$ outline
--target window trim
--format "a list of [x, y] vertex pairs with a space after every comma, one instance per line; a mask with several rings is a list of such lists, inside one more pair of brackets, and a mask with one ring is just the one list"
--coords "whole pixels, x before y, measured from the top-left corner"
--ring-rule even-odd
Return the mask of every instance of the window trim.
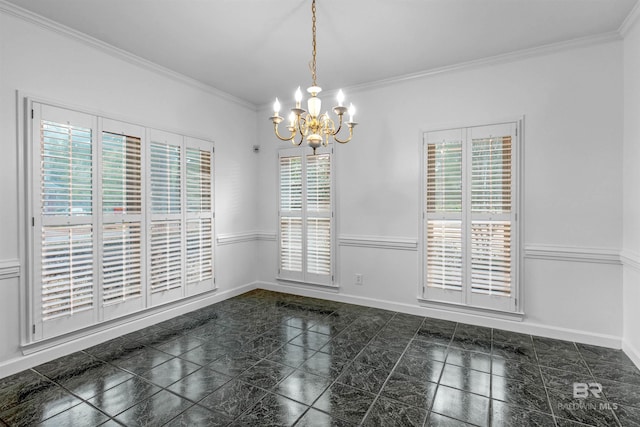
[[[339, 287], [336, 280], [337, 240], [336, 201], [335, 170], [335, 150], [331, 142], [328, 147], [321, 147], [316, 150], [316, 154], [330, 154], [330, 191], [331, 197], [330, 210], [327, 216], [331, 221], [330, 231], [331, 235], [330, 247], [331, 253], [330, 277], [325, 281], [316, 279], [321, 276], [307, 272], [305, 263], [306, 259], [307, 238], [304, 233], [306, 229], [305, 220], [308, 216], [305, 197], [306, 191], [306, 156], [313, 154], [304, 147], [282, 148], [276, 151], [276, 165], [277, 170], [276, 177], [276, 225], [277, 229], [276, 236], [276, 281], [284, 283], [307, 285], [329, 289], [335, 289]], [[299, 216], [302, 220], [302, 231], [303, 235], [302, 244], [302, 270], [299, 275], [294, 273], [290, 274], [281, 271], [281, 263], [280, 259], [281, 251], [280, 247], [281, 235], [280, 221], [281, 217], [280, 204], [281, 191], [280, 182], [280, 159], [289, 155], [303, 157], [302, 176], [302, 208]]]
[[[524, 257], [522, 246], [524, 227], [523, 203], [524, 199], [524, 159], [525, 115], [513, 117], [508, 117], [486, 122], [467, 122], [434, 124], [426, 126], [420, 129], [418, 141], [420, 156], [420, 175], [418, 216], [419, 232], [419, 244], [418, 283], [416, 291], [416, 298], [421, 306], [438, 309], [443, 309], [470, 314], [479, 314], [484, 316], [512, 320], [521, 320], [524, 315]], [[435, 300], [426, 298], [425, 294], [426, 286], [426, 242], [426, 229], [425, 225], [426, 217], [426, 166], [424, 161], [426, 157], [425, 138], [428, 132], [448, 131], [469, 128], [510, 124], [515, 125], [515, 138], [513, 144], [513, 176], [515, 192], [513, 203], [515, 222], [513, 229], [515, 233], [513, 252], [514, 278], [513, 293], [514, 305], [512, 310], [506, 310], [490, 307], [473, 305], [448, 301]], [[466, 267], [466, 259], [463, 262]]]
[[[27, 354], [30, 348], [40, 348], [48, 343], [62, 343], [87, 335], [88, 331], [102, 331], [136, 318], [141, 318], [156, 313], [159, 307], [179, 307], [209, 296], [218, 289], [215, 280], [217, 269], [217, 262], [215, 216], [215, 143], [210, 137], [194, 136], [182, 131], [168, 130], [153, 126], [137, 123], [129, 119], [106, 114], [84, 107], [42, 97], [16, 90], [18, 126], [17, 137], [19, 167], [18, 187], [19, 191], [18, 202], [19, 235], [25, 237], [19, 239], [19, 251], [23, 272], [20, 276], [20, 347]], [[38, 268], [34, 239], [37, 229], [34, 225], [37, 216], [42, 214], [34, 200], [36, 196], [34, 185], [39, 185], [41, 168], [34, 164], [36, 151], [39, 146], [39, 135], [34, 133], [35, 122], [34, 104], [38, 104], [93, 117], [92, 136], [93, 154], [100, 159], [93, 166], [93, 190], [94, 194], [92, 218], [102, 214], [101, 178], [102, 170], [102, 131], [109, 132], [102, 123], [118, 123], [127, 128], [138, 127], [144, 131], [141, 137], [142, 161], [145, 162], [149, 144], [148, 134], [151, 129], [176, 134], [181, 138], [183, 152], [192, 145], [190, 141], [209, 145], [211, 152], [211, 207], [212, 229], [211, 242], [213, 273], [211, 288], [190, 293], [186, 278], [186, 265], [182, 274], [185, 281], [181, 286], [184, 290], [182, 295], [176, 299], [152, 305], [146, 295], [147, 291], [143, 288], [143, 298], [146, 302], [141, 309], [119, 313], [114, 316], [105, 316], [102, 301], [102, 228], [104, 221], [92, 219], [92, 223], [98, 223], [100, 228], [95, 228], [94, 269], [96, 269], [93, 297], [97, 302], [92, 309], [94, 319], [87, 324], [45, 337], [42, 336], [42, 320], [39, 314], [40, 306], [36, 298], [34, 269]], [[148, 271], [148, 253], [143, 254], [143, 275]], [[142, 181], [144, 186], [149, 165], [143, 162]], [[146, 207], [142, 213], [142, 225], [145, 230], [146, 212]], [[146, 237], [142, 236], [142, 244], [146, 247]], [[186, 199], [183, 208], [186, 220]], [[140, 200], [145, 203], [146, 195]], [[182, 187], [186, 178], [182, 177]]]

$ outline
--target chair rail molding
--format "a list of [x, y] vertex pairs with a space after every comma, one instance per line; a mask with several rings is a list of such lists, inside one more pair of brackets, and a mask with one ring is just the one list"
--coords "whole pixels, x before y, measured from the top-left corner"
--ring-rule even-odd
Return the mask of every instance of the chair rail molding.
[[19, 277], [21, 272], [21, 267], [19, 259], [9, 259], [7, 260], [0, 260], [0, 280], [15, 278]]
[[524, 246], [524, 255], [525, 259], [538, 259], [556, 261], [564, 261], [622, 265], [620, 250], [608, 248], [599, 248], [572, 246], [549, 245], [537, 244], [529, 244]]
[[339, 246], [345, 246], [369, 248], [398, 250], [417, 251], [418, 249], [418, 240], [414, 238], [378, 236], [354, 235], [341, 235], [338, 240]]

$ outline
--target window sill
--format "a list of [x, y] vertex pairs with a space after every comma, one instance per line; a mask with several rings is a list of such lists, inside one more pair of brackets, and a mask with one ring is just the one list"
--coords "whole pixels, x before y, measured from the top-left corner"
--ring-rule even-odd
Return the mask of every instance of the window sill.
[[473, 306], [469, 306], [461, 304], [439, 301], [430, 300], [419, 297], [417, 299], [422, 307], [430, 308], [465, 314], [512, 321], [522, 322], [524, 319], [525, 313], [521, 311], [509, 312], [489, 308]]
[[300, 285], [309, 288], [314, 288], [321, 289], [326, 291], [335, 292], [339, 292], [339, 286], [335, 284], [330, 284], [314, 282], [305, 281], [280, 277], [276, 277], [276, 281], [284, 285]]

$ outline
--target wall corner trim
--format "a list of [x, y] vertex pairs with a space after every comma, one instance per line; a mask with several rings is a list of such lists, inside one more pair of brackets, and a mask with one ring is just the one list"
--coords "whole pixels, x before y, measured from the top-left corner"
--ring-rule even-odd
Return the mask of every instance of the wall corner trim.
[[636, 366], [640, 369], [640, 350], [639, 350], [629, 343], [627, 340], [623, 339], [622, 344], [622, 349], [629, 358], [633, 361]]
[[0, 280], [15, 278], [19, 277], [21, 273], [21, 267], [19, 259], [9, 259], [7, 260], [0, 260]]
[[640, 271], [640, 254], [636, 252], [628, 250], [623, 249], [620, 255], [621, 260], [624, 267], [631, 268], [635, 270]]

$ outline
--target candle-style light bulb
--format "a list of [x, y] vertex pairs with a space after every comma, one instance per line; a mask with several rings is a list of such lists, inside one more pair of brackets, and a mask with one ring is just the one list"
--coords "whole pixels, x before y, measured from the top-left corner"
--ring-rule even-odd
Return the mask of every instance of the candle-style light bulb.
[[295, 93], [296, 108], [300, 108], [300, 106], [302, 98], [302, 93], [300, 87], [298, 87]]
[[273, 105], [274, 112], [274, 116], [278, 116], [281, 107], [278, 99], [277, 96]]
[[292, 111], [289, 115], [290, 126], [294, 126], [295, 120], [295, 115]]
[[340, 89], [337, 95], [338, 106], [343, 107], [344, 97], [345, 99], [343, 91]]
[[349, 123], [350, 122], [354, 122], [354, 115], [356, 110], [352, 103], [351, 103], [348, 110], [350, 117]]

